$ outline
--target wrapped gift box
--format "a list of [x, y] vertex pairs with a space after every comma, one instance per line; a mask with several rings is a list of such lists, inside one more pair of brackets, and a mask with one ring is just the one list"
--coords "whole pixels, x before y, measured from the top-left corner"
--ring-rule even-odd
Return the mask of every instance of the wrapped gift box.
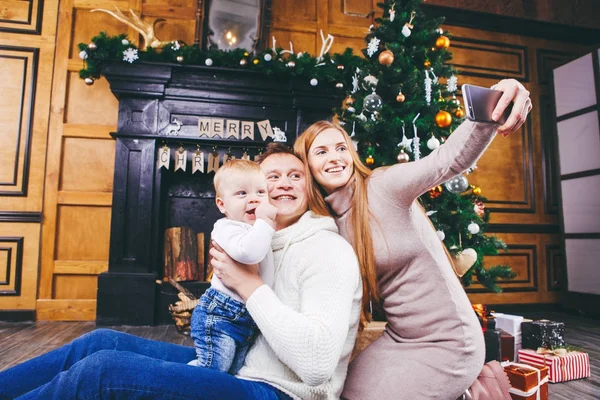
[[483, 331], [485, 332], [488, 329], [496, 329], [496, 323], [494, 315], [491, 312], [486, 305], [480, 304], [473, 304], [472, 306], [477, 316]]
[[514, 337], [514, 341], [513, 358], [509, 361], [515, 361], [514, 357], [518, 354], [518, 350], [522, 349], [522, 335], [521, 324], [525, 321], [532, 321], [530, 320], [526, 320], [521, 316], [499, 313], [491, 313], [494, 315], [496, 322], [496, 328], [501, 329]]
[[484, 331], [484, 337], [486, 353], [485, 362], [488, 362], [493, 360], [502, 361], [515, 361], [514, 344], [514, 337], [503, 330], [497, 329], [489, 329]]
[[589, 357], [587, 353], [575, 351], [568, 352], [564, 349], [549, 350], [541, 348], [538, 351], [529, 349], [521, 349], [518, 354], [519, 362], [538, 367], [548, 366], [549, 372], [549, 381], [553, 383], [566, 381], [590, 377], [591, 372], [590, 369]]
[[511, 387], [509, 391], [513, 400], [548, 400], [548, 376], [549, 372], [548, 367], [535, 367], [527, 364], [509, 363], [503, 363], [504, 369], [510, 381]]
[[510, 334], [504, 330], [500, 329], [500, 338], [501, 346], [500, 355], [501, 361], [516, 361], [516, 354], [514, 350], [515, 348], [515, 338]]
[[561, 348], [565, 346], [564, 337], [564, 324], [565, 323], [547, 320], [541, 320], [537, 321], [525, 322], [521, 323], [522, 335], [522, 348], [527, 349], [536, 349], [540, 347], [547, 348]]
[[496, 329], [488, 329], [483, 332], [485, 344], [485, 361], [486, 363], [493, 360], [501, 361], [501, 331]]

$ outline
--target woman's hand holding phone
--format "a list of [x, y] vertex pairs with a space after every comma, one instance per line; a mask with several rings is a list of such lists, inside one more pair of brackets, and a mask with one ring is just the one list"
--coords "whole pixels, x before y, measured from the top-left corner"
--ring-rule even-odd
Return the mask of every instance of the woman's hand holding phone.
[[530, 97], [530, 93], [521, 83], [514, 79], [504, 79], [491, 87], [491, 89], [498, 90], [503, 93], [492, 114], [492, 120], [497, 121], [501, 117], [504, 111], [512, 102], [512, 110], [507, 120], [502, 126], [498, 128], [498, 133], [506, 137], [511, 133], [519, 129], [526, 120], [528, 114], [532, 108], [532, 103]]

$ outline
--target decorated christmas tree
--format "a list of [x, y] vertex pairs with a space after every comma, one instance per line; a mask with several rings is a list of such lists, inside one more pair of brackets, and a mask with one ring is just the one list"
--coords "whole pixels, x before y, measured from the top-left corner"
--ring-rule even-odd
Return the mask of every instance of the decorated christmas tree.
[[[387, 0], [377, 5], [383, 9], [383, 18], [377, 18], [366, 36], [367, 48], [363, 51], [367, 63], [353, 70], [352, 84], [348, 88], [348, 95], [336, 113], [337, 119], [352, 136], [359, 152], [366, 164], [372, 168], [418, 160], [442, 145], [455, 128], [463, 122], [465, 113], [456, 95], [458, 72], [448, 63], [451, 59], [449, 33], [440, 28], [443, 19], [429, 19], [420, 10], [421, 0]], [[474, 172], [476, 166], [453, 178], [444, 184], [433, 188], [419, 199], [451, 255], [456, 269], [466, 271], [462, 277], [463, 284], [468, 287], [475, 279], [489, 289], [498, 292], [497, 280], [515, 277], [510, 267], [503, 265], [484, 267], [484, 256], [497, 254], [499, 249], [505, 249], [505, 244], [496, 237], [485, 234], [489, 218], [489, 210], [485, 210], [486, 199], [481, 196], [482, 190], [468, 183], [468, 174]]]

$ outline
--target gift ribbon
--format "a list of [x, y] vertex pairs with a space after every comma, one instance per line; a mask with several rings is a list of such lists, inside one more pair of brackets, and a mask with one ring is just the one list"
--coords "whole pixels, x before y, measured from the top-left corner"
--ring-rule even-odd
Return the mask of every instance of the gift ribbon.
[[494, 316], [490, 316], [487, 312], [487, 308], [485, 305], [481, 304], [472, 304], [472, 306], [477, 315], [481, 318], [482, 322], [482, 330], [485, 332], [487, 329], [488, 320], [494, 318]]
[[542, 379], [541, 378], [540, 370], [539, 369], [526, 364], [514, 363], [510, 363], [508, 364], [503, 364], [502, 363], [503, 367], [510, 366], [514, 366], [532, 371], [536, 371], [538, 384], [527, 392], [519, 390], [519, 389], [512, 387], [509, 389], [509, 393], [517, 395], [526, 398], [536, 393], [536, 400], [540, 400], [540, 388], [543, 384], [548, 382], [548, 375]]
[[552, 350], [541, 347], [537, 347], [539, 348], [536, 351], [536, 353], [544, 355], [555, 355], [553, 356], [563, 357], [567, 355], [568, 351], [564, 348], [560, 348]]
[[554, 356], [558, 357], [560, 370], [562, 375], [561, 380], [565, 379], [567, 375], [566, 364], [566, 359], [564, 358], [568, 352], [565, 348], [560, 348], [552, 350], [541, 347], [537, 348], [536, 353], [544, 356], [544, 364], [546, 364], [546, 356]]

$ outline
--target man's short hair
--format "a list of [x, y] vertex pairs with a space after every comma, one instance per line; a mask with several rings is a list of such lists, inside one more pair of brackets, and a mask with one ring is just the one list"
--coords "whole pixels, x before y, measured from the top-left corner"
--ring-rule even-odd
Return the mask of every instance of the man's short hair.
[[233, 159], [229, 160], [219, 168], [215, 174], [213, 182], [217, 196], [219, 196], [219, 188], [222, 182], [226, 182], [228, 178], [237, 173], [254, 173], [261, 174], [260, 166], [256, 162], [248, 160], [242, 159]]
[[262, 163], [266, 158], [272, 155], [277, 154], [288, 154], [298, 158], [294, 152], [292, 148], [285, 144], [277, 142], [271, 142], [266, 146], [266, 150], [258, 156], [256, 160], [258, 164]]

